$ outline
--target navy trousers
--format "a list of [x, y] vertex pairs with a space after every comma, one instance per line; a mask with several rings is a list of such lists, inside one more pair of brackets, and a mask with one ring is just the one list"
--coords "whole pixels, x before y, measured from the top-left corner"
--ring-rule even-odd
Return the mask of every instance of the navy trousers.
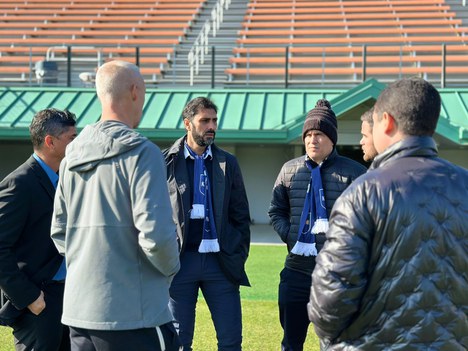
[[182, 342], [184, 351], [191, 351], [195, 324], [195, 313], [199, 290], [201, 290], [209, 308], [216, 332], [218, 343], [218, 351], [240, 351], [242, 342], [242, 322], [239, 286], [228, 280], [221, 269], [215, 253], [184, 252], [181, 256], [181, 268], [172, 282], [170, 290], [171, 299], [170, 306], [175, 319], [175, 324], [179, 329], [179, 335]]
[[310, 298], [311, 276], [300, 272], [284, 268], [280, 274], [280, 279], [278, 299], [279, 307], [279, 317], [281, 325], [283, 329], [283, 336], [281, 348], [282, 351], [302, 351], [307, 335], [308, 329], [310, 322], [308, 317], [307, 306]]

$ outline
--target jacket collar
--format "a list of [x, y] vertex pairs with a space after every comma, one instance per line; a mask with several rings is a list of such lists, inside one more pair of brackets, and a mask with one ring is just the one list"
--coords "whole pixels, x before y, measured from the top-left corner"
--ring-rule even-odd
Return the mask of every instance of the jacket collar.
[[[188, 158], [189, 156], [191, 159], [195, 159], [194, 158], [191, 154], [190, 156], [189, 148], [191, 151], [191, 148], [187, 145], [189, 144], [184, 143], [184, 158]], [[208, 159], [206, 158], [212, 159], [213, 155], [212, 156], [211, 145], [209, 145], [205, 151], [204, 154], [205, 155], [204, 159]], [[193, 153], [193, 150], [192, 151]]]
[[[186, 134], [184, 136], [176, 140], [173, 145], [169, 148], [167, 150], [167, 155], [168, 157], [172, 157], [178, 154], [182, 151], [182, 155], [184, 158], [183, 148], [184, 150], [184, 143], [186, 138]], [[220, 155], [218, 147], [214, 144], [213, 144], [210, 146], [212, 155], [211, 155], [213, 159], [215, 158], [215, 154], [217, 154], [219, 158]], [[223, 156], [223, 161], [225, 161], [225, 159]]]
[[181, 149], [183, 149], [184, 142], [186, 137], [186, 135], [184, 135], [184, 136], [176, 140], [172, 146], [168, 149], [167, 155], [171, 157], [178, 154]]
[[[332, 151], [322, 163], [321, 169], [328, 167], [331, 163], [332, 164], [338, 154], [335, 147], [333, 147]], [[311, 165], [315, 167], [316, 163], [310, 159], [307, 154], [305, 156], [306, 162], [310, 162]]]
[[382, 166], [388, 162], [388, 161], [404, 157], [437, 157], [438, 153], [436, 144], [433, 138], [429, 136], [409, 136], [404, 139], [390, 146], [383, 152], [376, 157], [372, 163], [369, 169], [374, 169]]
[[37, 177], [39, 182], [41, 185], [52, 199], [54, 198], [55, 193], [55, 189], [50, 179], [42, 167], [38, 162], [32, 155], [26, 162], [33, 172], [33, 174]]

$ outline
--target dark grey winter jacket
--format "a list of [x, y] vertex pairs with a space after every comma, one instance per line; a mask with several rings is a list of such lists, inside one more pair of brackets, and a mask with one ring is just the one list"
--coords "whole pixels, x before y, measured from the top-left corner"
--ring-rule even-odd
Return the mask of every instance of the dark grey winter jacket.
[[[289, 254], [286, 259], [285, 267], [311, 275], [315, 263], [315, 257], [298, 256], [290, 253], [296, 242], [298, 237], [299, 223], [311, 174], [305, 163], [306, 159], [305, 155], [286, 162], [281, 169], [274, 186], [270, 207], [268, 212], [274, 229], [279, 235], [283, 242], [287, 244]], [[354, 160], [341, 156], [334, 149], [321, 166], [321, 174], [328, 217], [336, 200], [341, 194], [357, 177], [366, 172], [366, 168]], [[317, 251], [321, 249], [325, 240], [325, 235], [319, 233], [316, 237]]]
[[429, 137], [410, 137], [393, 145], [376, 158], [369, 171], [350, 186], [337, 201], [333, 209], [325, 246], [317, 257], [309, 306], [309, 316], [319, 337], [332, 342], [327, 350], [442, 350], [449, 351], [468, 349], [468, 171], [437, 157], [436, 143]]

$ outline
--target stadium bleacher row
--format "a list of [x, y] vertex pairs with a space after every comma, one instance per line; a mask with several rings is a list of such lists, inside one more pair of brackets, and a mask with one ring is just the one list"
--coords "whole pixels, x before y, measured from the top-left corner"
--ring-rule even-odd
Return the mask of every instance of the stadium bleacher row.
[[[464, 63], [468, 57], [465, 45], [465, 35], [467, 28], [461, 27], [461, 20], [457, 20], [443, 0], [391, 1], [328, 1], [320, 2], [300, 1], [253, 0], [249, 4], [242, 30], [237, 41], [239, 47], [234, 49], [235, 57], [229, 59], [233, 67], [227, 70], [231, 80], [246, 75], [267, 77], [272, 75], [280, 78], [285, 75], [285, 65], [287, 60], [289, 78], [300, 77], [306, 80], [314, 80], [323, 76], [344, 80], [351, 76], [364, 75], [375, 76], [429, 74], [441, 75], [442, 71], [442, 44], [448, 44], [445, 48], [446, 73], [455, 74], [464, 74], [468, 73]], [[288, 53], [283, 49], [277, 50], [279, 45], [289, 46]], [[362, 45], [367, 45], [363, 54]], [[339, 48], [330, 46], [340, 44]]]
[[100, 62], [95, 62], [95, 66], [108, 59], [119, 58], [135, 62], [135, 47], [141, 47], [139, 51], [139, 62], [142, 72], [146, 78], [155, 80], [169, 64], [176, 45], [180, 42], [203, 5], [203, 1], [186, 0], [179, 2], [164, 0], [156, 1], [140, 0], [136, 2], [131, 0], [109, 1], [104, 0], [88, 1], [77, 0], [71, 1], [62, 0], [44, 1], [37, 0], [18, 3], [1, 2], [0, 9], [4, 15], [0, 17], [0, 26], [2, 34], [0, 40], [0, 73], [3, 79], [13, 78], [16, 72], [24, 80], [36, 62], [47, 59], [49, 50], [55, 60], [67, 53], [67, 46], [72, 46], [74, 59], [87, 58], [101, 55]]
[[[468, 76], [466, 36], [468, 30], [444, 0], [407, 0], [319, 1], [297, 0], [250, 0], [240, 29], [225, 74], [226, 82], [240, 82], [252, 80], [277, 81], [287, 77], [292, 81], [314, 81], [327, 79], [331, 81], [362, 80], [369, 76], [380, 78], [405, 75], [438, 76], [444, 74], [456, 77]], [[137, 0], [72, 0], [27, 0], [19, 2], [0, 1], [0, 31], [0, 74], [2, 80], [26, 80], [37, 61], [65, 59], [67, 46], [71, 46], [74, 60], [98, 62], [118, 58], [136, 62], [137, 58], [145, 78], [154, 81], [161, 80], [170, 67], [172, 58], [206, 4], [206, 0]], [[137, 54], [134, 47], [140, 47]]]

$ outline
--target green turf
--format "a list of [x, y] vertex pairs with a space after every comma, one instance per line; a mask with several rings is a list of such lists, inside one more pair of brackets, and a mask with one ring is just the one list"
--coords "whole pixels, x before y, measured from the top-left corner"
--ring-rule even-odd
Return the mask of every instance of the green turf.
[[0, 351], [12, 351], [14, 350], [12, 337], [11, 336], [11, 329], [9, 328], [4, 327], [0, 327]]
[[243, 300], [254, 300], [277, 301], [279, 278], [279, 274], [284, 264], [285, 257], [287, 253], [285, 246], [280, 246], [252, 245], [250, 255], [246, 265], [246, 268], [252, 287], [241, 287], [241, 295]]
[[[246, 267], [252, 287], [241, 287], [243, 315], [243, 351], [275, 351], [280, 349], [280, 343], [282, 335], [282, 331], [278, 320], [277, 293], [280, 272], [284, 262], [286, 251], [284, 246], [253, 245]], [[216, 338], [212, 322], [206, 305], [202, 297], [198, 303], [195, 336], [193, 348], [196, 351], [217, 351]], [[10, 328], [0, 327], [0, 351], [14, 351]], [[305, 351], [319, 351], [318, 341], [311, 326], [309, 330], [309, 335], [304, 348]]]

